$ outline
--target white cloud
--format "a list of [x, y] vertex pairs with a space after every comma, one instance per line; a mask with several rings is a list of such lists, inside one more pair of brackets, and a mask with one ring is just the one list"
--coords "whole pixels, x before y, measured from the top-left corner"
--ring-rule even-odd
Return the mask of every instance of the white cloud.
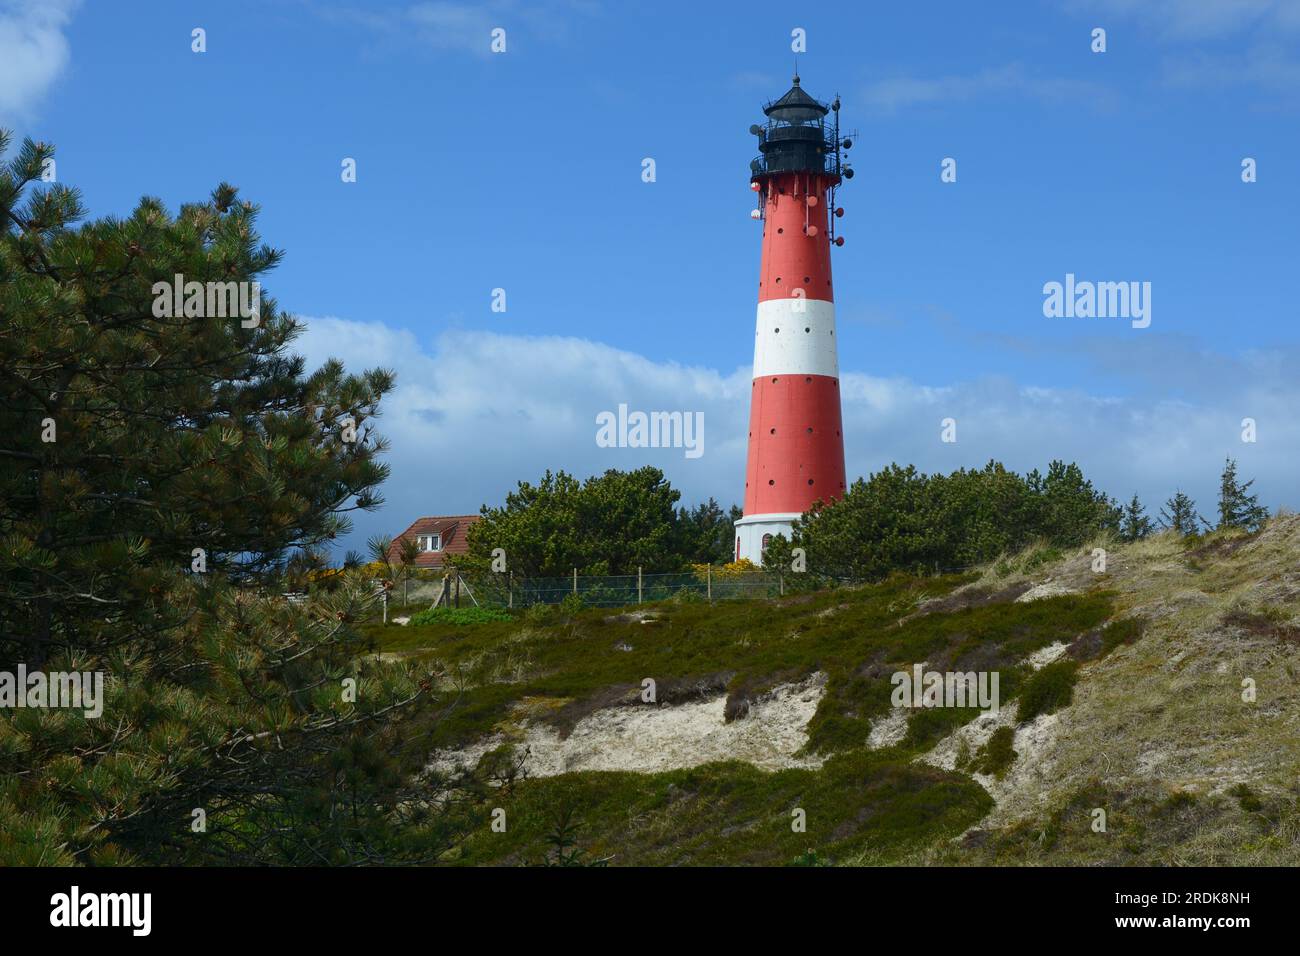
[[[1133, 22], [1169, 50], [1159, 60], [1164, 84], [1174, 89], [1257, 90], [1273, 97], [1275, 102], [1254, 105], [1285, 105], [1300, 102], [1300, 61], [1293, 42], [1300, 29], [1300, 0], [1090, 0], [1086, 3], [1069, 0], [1067, 10], [1089, 18], [1089, 24], [1109, 27], [1113, 46], [1120, 30], [1128, 32], [1126, 25]], [[1234, 43], [1235, 49], [1224, 48], [1227, 42]]]
[[1073, 101], [1096, 108], [1107, 108], [1113, 103], [1113, 96], [1105, 87], [1092, 82], [1031, 75], [1019, 64], [1014, 63], [983, 69], [971, 74], [953, 74], [936, 77], [896, 77], [883, 79], [871, 84], [863, 91], [862, 102], [866, 108], [887, 113], [918, 106], [937, 104], [954, 104], [992, 96], [1009, 96], [1051, 104]]
[[1108, 25], [1097, 18], [1110, 15], [1135, 19], [1167, 40], [1202, 40], [1258, 30], [1300, 30], [1300, 4], [1292, 0], [1085, 0], [1069, 0], [1067, 7], [1073, 12], [1092, 16], [1099, 26]]
[[[398, 387], [384, 404], [379, 429], [391, 442], [392, 476], [383, 491], [388, 504], [376, 515], [356, 517], [357, 532], [347, 544], [356, 548], [370, 533], [398, 533], [417, 514], [476, 512], [482, 503], [498, 504], [520, 479], [535, 481], [547, 468], [586, 477], [609, 468], [661, 467], [688, 504], [713, 496], [725, 505], [742, 501], [751, 371], [743, 366], [730, 373], [657, 361], [588, 340], [562, 337], [527, 337], [475, 331], [446, 332], [427, 350], [412, 332], [334, 318], [313, 318], [297, 347], [312, 367], [335, 355], [355, 370], [382, 365], [398, 372]], [[1266, 504], [1295, 506], [1300, 464], [1291, 450], [1300, 446], [1300, 386], [1273, 353], [1260, 353], [1219, 361], [1217, 379], [1201, 399], [1116, 397], [990, 377], [938, 386], [856, 372], [843, 372], [844, 430], [850, 479], [897, 461], [935, 472], [982, 465], [993, 458], [1022, 473], [1056, 458], [1076, 460], [1101, 488], [1125, 499], [1136, 490], [1152, 509], [1179, 487], [1194, 495], [1207, 514], [1212, 511], [1218, 471], [1226, 454], [1240, 459], [1242, 474], [1255, 477]], [[690, 461], [680, 449], [612, 449], [596, 447], [596, 414], [621, 403], [646, 411], [702, 411], [705, 419], [705, 454]], [[1240, 420], [1248, 415], [1259, 422], [1259, 444], [1240, 443]], [[940, 442], [940, 423], [945, 416], [957, 419], [957, 444]], [[1214, 359], [1204, 356], [1189, 384], [1214, 376]]]
[[507, 51], [520, 36], [545, 42], [555, 42], [567, 40], [579, 19], [599, 11], [594, 5], [584, 0], [529, 0], [487, 0], [483, 2], [461, 2], [457, 0], [420, 0], [414, 3], [387, 7], [332, 5], [319, 8], [319, 13], [326, 18], [363, 26], [375, 35], [396, 43], [413, 42], [428, 49], [466, 53], [485, 57], [491, 55], [491, 31], [499, 27], [506, 31]]
[[67, 65], [70, 57], [69, 45], [64, 30], [80, 0], [0, 0], [0, 120], [7, 122], [29, 115]]

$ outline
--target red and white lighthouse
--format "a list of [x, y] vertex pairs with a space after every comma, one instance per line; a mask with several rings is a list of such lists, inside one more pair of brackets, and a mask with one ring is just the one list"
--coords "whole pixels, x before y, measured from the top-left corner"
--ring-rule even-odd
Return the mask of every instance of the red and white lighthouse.
[[819, 500], [830, 502], [844, 494], [846, 486], [830, 250], [844, 240], [834, 235], [834, 222], [844, 211], [834, 206], [835, 188], [853, 173], [841, 162], [841, 149], [852, 145], [849, 139], [840, 140], [837, 99], [829, 107], [806, 94], [795, 75], [790, 91], [764, 108], [767, 124], [750, 128], [759, 139], [761, 155], [751, 163], [751, 185], [760, 200], [753, 215], [764, 222], [743, 517], [736, 522], [736, 557], [760, 563], [767, 540], [779, 533], [790, 539], [793, 521]]

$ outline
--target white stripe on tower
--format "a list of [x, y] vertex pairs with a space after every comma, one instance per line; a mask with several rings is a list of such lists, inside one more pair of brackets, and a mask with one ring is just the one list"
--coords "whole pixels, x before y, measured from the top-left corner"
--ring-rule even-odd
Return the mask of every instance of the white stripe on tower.
[[838, 378], [834, 303], [826, 300], [790, 298], [760, 301], [757, 311], [756, 339], [753, 378], [791, 373]]

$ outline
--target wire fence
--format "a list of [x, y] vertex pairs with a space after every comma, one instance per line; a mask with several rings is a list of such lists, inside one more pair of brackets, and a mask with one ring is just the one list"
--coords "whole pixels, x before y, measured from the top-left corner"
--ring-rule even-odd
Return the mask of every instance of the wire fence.
[[556, 604], [574, 596], [586, 606], [617, 607], [674, 599], [711, 601], [778, 597], [785, 594], [819, 588], [842, 582], [803, 573], [762, 572], [716, 573], [710, 569], [701, 572], [612, 575], [599, 576], [575, 574], [563, 577], [524, 578], [508, 573], [477, 575], [448, 573], [434, 599], [434, 606], [473, 606], [520, 609], [537, 604]]
[[[524, 609], [539, 604], [557, 604], [574, 596], [586, 606], [620, 607], [672, 599], [709, 601], [770, 598], [834, 587], [866, 584], [880, 579], [821, 573], [786, 571], [741, 571], [711, 566], [697, 566], [694, 570], [677, 573], [640, 573], [620, 575], [586, 575], [576, 572], [560, 577], [526, 577], [507, 572], [494, 573], [431, 569], [412, 569], [409, 578], [401, 571], [392, 585], [393, 598], [400, 598], [403, 605]], [[929, 566], [919, 563], [912, 571], [919, 575], [961, 573], [981, 566], [945, 567], [936, 562]]]

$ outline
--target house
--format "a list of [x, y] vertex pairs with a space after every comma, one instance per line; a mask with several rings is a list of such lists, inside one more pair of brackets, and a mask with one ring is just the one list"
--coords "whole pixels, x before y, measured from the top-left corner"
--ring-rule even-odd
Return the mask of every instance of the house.
[[442, 567], [445, 557], [464, 554], [468, 552], [467, 536], [468, 528], [480, 519], [480, 515], [462, 515], [458, 516], [434, 516], [420, 517], [408, 528], [394, 539], [388, 554], [389, 561], [394, 565], [400, 565], [400, 542], [405, 539], [414, 540], [420, 550], [415, 563], [416, 568], [436, 569]]

